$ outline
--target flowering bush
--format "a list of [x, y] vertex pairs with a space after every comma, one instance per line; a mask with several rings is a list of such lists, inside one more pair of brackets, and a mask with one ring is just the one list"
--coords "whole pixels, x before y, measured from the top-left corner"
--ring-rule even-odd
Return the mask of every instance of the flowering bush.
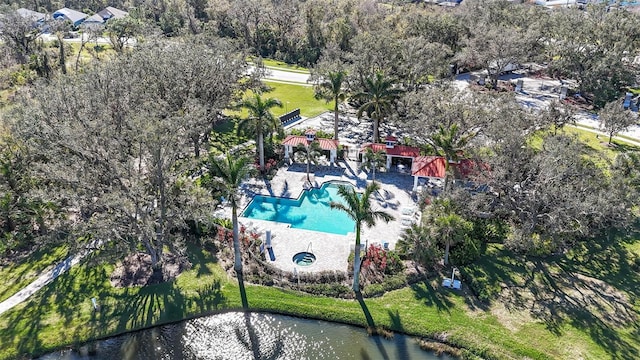
[[386, 251], [379, 245], [374, 245], [370, 245], [365, 258], [362, 264], [363, 269], [367, 269], [370, 272], [379, 272], [387, 275], [396, 273], [403, 270], [403, 265], [398, 255], [391, 251]]

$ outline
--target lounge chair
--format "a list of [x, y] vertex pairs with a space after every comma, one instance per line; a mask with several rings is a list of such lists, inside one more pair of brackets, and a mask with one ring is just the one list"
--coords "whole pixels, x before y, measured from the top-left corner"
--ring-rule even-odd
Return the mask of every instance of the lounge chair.
[[401, 210], [402, 214], [403, 215], [410, 216], [414, 214], [416, 210], [415, 207], [405, 207]]
[[401, 221], [401, 223], [403, 226], [407, 226], [407, 227], [412, 225], [415, 224], [415, 219], [412, 217], [403, 217]]

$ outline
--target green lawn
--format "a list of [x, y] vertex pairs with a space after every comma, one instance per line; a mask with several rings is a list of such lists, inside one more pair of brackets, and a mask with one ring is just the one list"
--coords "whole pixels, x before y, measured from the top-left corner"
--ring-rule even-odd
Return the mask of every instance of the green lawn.
[[[309, 73], [308, 69], [303, 67], [291, 64], [285, 63], [286, 62], [270, 59], [262, 59], [263, 63], [265, 67], [270, 68], [286, 71], [302, 73]], [[250, 58], [249, 61], [253, 61]]]
[[314, 97], [313, 87], [300, 85], [279, 83], [266, 81], [264, 82], [275, 89], [266, 96], [280, 99], [283, 104], [283, 108], [279, 108], [274, 109], [274, 115], [281, 115], [296, 108], [301, 108], [301, 115], [305, 117], [314, 117], [324, 112], [333, 110], [333, 103], [327, 103], [323, 100], [316, 100]]
[[0, 267], [0, 295], [0, 301], [5, 300], [30, 283], [43, 271], [50, 266], [52, 266], [68, 256], [68, 246], [63, 246], [43, 248], [30, 256], [15, 263]]
[[[638, 358], [640, 346], [635, 327], [627, 323], [613, 324], [603, 317], [604, 309], [577, 308], [572, 305], [580, 297], [573, 290], [577, 285], [568, 285], [561, 281], [565, 276], [577, 277], [588, 276], [608, 281], [619, 292], [635, 299], [640, 295], [640, 279], [637, 273], [628, 273], [628, 266], [623, 264], [623, 250], [618, 247], [593, 249], [550, 261], [552, 265], [542, 267], [535, 261], [522, 261], [497, 246], [491, 246], [488, 252], [470, 272], [482, 273], [489, 279], [487, 283], [514, 285], [515, 294], [537, 293], [543, 299], [531, 309], [525, 300], [515, 297], [505, 301], [480, 302], [467, 291], [459, 293], [439, 288], [437, 279], [420, 283], [364, 301], [376, 325], [420, 336], [445, 336], [450, 343], [469, 349], [485, 358], [502, 359], [528, 358], [533, 359], [625, 359]], [[38, 354], [58, 347], [181, 319], [241, 307], [237, 283], [229, 280], [211, 254], [191, 245], [190, 258], [194, 266], [173, 282], [140, 288], [116, 289], [108, 283], [112, 265], [92, 266], [82, 265], [73, 269], [36, 294], [29, 303], [23, 304], [0, 316], [0, 359], [14, 358], [21, 354]], [[367, 324], [358, 301], [318, 297], [272, 287], [248, 286], [247, 292], [251, 310], [274, 312], [360, 325]], [[640, 314], [637, 304], [623, 309], [629, 318]], [[90, 297], [96, 297], [101, 305], [99, 312], [92, 311]], [[600, 300], [617, 295], [611, 289], [603, 288]], [[536, 277], [529, 285], [525, 282], [532, 276]]]
[[[327, 103], [323, 100], [316, 100], [314, 97], [314, 92], [312, 87], [298, 84], [263, 81], [266, 84], [272, 87], [272, 91], [261, 95], [265, 98], [269, 97], [279, 99], [282, 103], [282, 108], [276, 107], [272, 109], [272, 113], [277, 116], [282, 115], [296, 108], [301, 108], [301, 115], [305, 117], [314, 117], [324, 112], [333, 110], [333, 103]], [[237, 115], [243, 118], [249, 114], [244, 110], [236, 112], [230, 111], [225, 112], [228, 115]]]

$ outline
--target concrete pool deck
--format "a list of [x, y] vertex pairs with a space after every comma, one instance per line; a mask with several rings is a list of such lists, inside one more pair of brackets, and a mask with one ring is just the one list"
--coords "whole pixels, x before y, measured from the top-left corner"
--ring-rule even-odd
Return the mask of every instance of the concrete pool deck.
[[[263, 237], [267, 229], [272, 231], [272, 246], [276, 259], [272, 264], [283, 270], [292, 271], [316, 272], [329, 270], [346, 271], [349, 253], [355, 245], [355, 233], [341, 235], [291, 228], [287, 224], [241, 217], [238, 222], [250, 229], [256, 229]], [[372, 198], [373, 209], [386, 211], [396, 219], [388, 223], [380, 221], [372, 228], [363, 227], [361, 235], [362, 244], [378, 243], [382, 246], [386, 242], [393, 249], [404, 228], [403, 220], [407, 221], [408, 216], [403, 214], [403, 209], [416, 207], [411, 195], [412, 177], [406, 174], [394, 173], [376, 173], [376, 181], [382, 186], [379, 195]], [[255, 194], [294, 198], [298, 198], [301, 194], [306, 177], [306, 166], [302, 164], [293, 164], [288, 167], [280, 169], [271, 181], [252, 179], [243, 185], [239, 211], [243, 211]], [[327, 181], [340, 181], [350, 183], [362, 192], [368, 181], [367, 174], [359, 170], [357, 162], [348, 160], [339, 162], [336, 167], [321, 167], [312, 176], [313, 183], [318, 186]], [[318, 258], [311, 266], [296, 266], [291, 259], [296, 253], [309, 250]], [[226, 208], [217, 215], [230, 216], [230, 209]]]

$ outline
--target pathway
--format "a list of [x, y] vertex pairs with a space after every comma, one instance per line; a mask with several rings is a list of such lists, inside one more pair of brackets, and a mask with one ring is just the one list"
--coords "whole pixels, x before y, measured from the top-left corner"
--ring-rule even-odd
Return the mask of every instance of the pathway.
[[77, 254], [70, 256], [50, 269], [41, 274], [38, 278], [22, 289], [4, 301], [0, 302], [0, 315], [14, 307], [29, 298], [33, 294], [51, 282], [77, 264], [85, 257], [93, 251], [100, 243], [92, 243], [92, 244]]

